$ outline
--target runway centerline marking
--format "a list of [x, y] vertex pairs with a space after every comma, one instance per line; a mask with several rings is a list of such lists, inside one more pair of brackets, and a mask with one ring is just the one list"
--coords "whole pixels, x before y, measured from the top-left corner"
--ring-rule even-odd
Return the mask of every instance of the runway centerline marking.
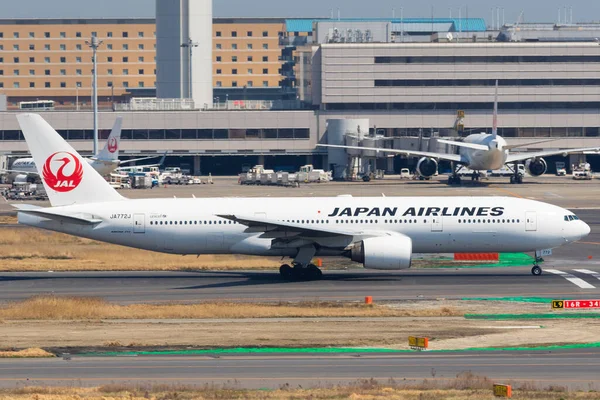
[[586, 269], [574, 269], [574, 271], [581, 273], [587, 274], [592, 276], [599, 280], [600, 280], [600, 273]]
[[596, 287], [592, 285], [580, 278], [576, 277], [576, 276], [566, 272], [554, 269], [545, 269], [545, 271], [558, 275], [562, 277], [581, 288], [586, 289], [595, 289]]

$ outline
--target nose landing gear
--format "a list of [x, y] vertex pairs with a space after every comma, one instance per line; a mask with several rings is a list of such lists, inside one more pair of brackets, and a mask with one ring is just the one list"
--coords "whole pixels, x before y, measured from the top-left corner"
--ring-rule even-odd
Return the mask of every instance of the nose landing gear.
[[537, 251], [535, 257], [534, 265], [531, 270], [532, 275], [537, 276], [541, 275], [543, 271], [539, 264], [540, 263], [544, 261], [542, 257], [538, 256]]

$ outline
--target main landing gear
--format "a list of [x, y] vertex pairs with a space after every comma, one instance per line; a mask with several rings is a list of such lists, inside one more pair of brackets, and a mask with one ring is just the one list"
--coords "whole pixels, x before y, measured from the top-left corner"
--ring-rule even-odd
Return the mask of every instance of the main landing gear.
[[316, 253], [316, 248], [312, 245], [307, 247], [303, 247], [299, 249], [297, 254], [292, 263], [292, 266], [285, 264], [280, 267], [280, 274], [283, 279], [288, 280], [317, 280], [322, 278], [322, 271], [316, 266], [310, 262]]
[[322, 278], [322, 271], [318, 267], [313, 264], [309, 264], [305, 266], [298, 264], [293, 264], [293, 267], [287, 264], [285, 264], [280, 267], [280, 274], [283, 279], [288, 280], [318, 280]]

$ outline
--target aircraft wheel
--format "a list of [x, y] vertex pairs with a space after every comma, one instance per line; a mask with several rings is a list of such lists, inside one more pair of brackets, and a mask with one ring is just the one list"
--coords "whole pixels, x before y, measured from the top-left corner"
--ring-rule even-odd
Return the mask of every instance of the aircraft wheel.
[[517, 182], [518, 184], [522, 184], [523, 182], [523, 178], [520, 174], [517, 178]]
[[510, 177], [510, 184], [514, 184], [515, 182], [515, 178], [512, 174]]
[[318, 280], [322, 278], [322, 272], [319, 268], [312, 264], [309, 264], [307, 268], [306, 273], [305, 275], [307, 279], [312, 280]]
[[287, 280], [289, 280], [292, 278], [294, 271], [289, 265], [285, 264], [284, 264], [279, 269], [281, 277]]
[[452, 176], [451, 175], [448, 179], [448, 185], [452, 185], [456, 182], [454, 182], [454, 177]]
[[542, 274], [542, 269], [538, 266], [537, 265], [533, 267], [531, 271], [534, 276], [538, 276]]

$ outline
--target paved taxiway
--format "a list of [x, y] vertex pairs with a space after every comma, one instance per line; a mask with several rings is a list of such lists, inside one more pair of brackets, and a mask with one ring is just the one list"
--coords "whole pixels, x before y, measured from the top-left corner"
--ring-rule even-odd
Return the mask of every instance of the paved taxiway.
[[468, 371], [501, 382], [536, 382], [538, 386], [562, 385], [574, 389], [591, 390], [600, 388], [600, 349], [513, 352], [509, 351], [486, 352], [398, 353], [369, 354], [365, 353], [297, 355], [291, 354], [259, 355], [148, 356], [128, 357], [75, 357], [67, 361], [59, 358], [30, 360], [0, 360], [0, 387], [13, 387], [25, 385], [62, 385], [93, 386], [109, 383], [155, 384], [159, 383], [199, 385], [211, 383], [247, 388], [277, 388], [283, 385], [310, 387], [374, 378], [383, 382], [391, 378], [401, 384], [425, 379], [442, 382], [452, 380], [460, 373]]

